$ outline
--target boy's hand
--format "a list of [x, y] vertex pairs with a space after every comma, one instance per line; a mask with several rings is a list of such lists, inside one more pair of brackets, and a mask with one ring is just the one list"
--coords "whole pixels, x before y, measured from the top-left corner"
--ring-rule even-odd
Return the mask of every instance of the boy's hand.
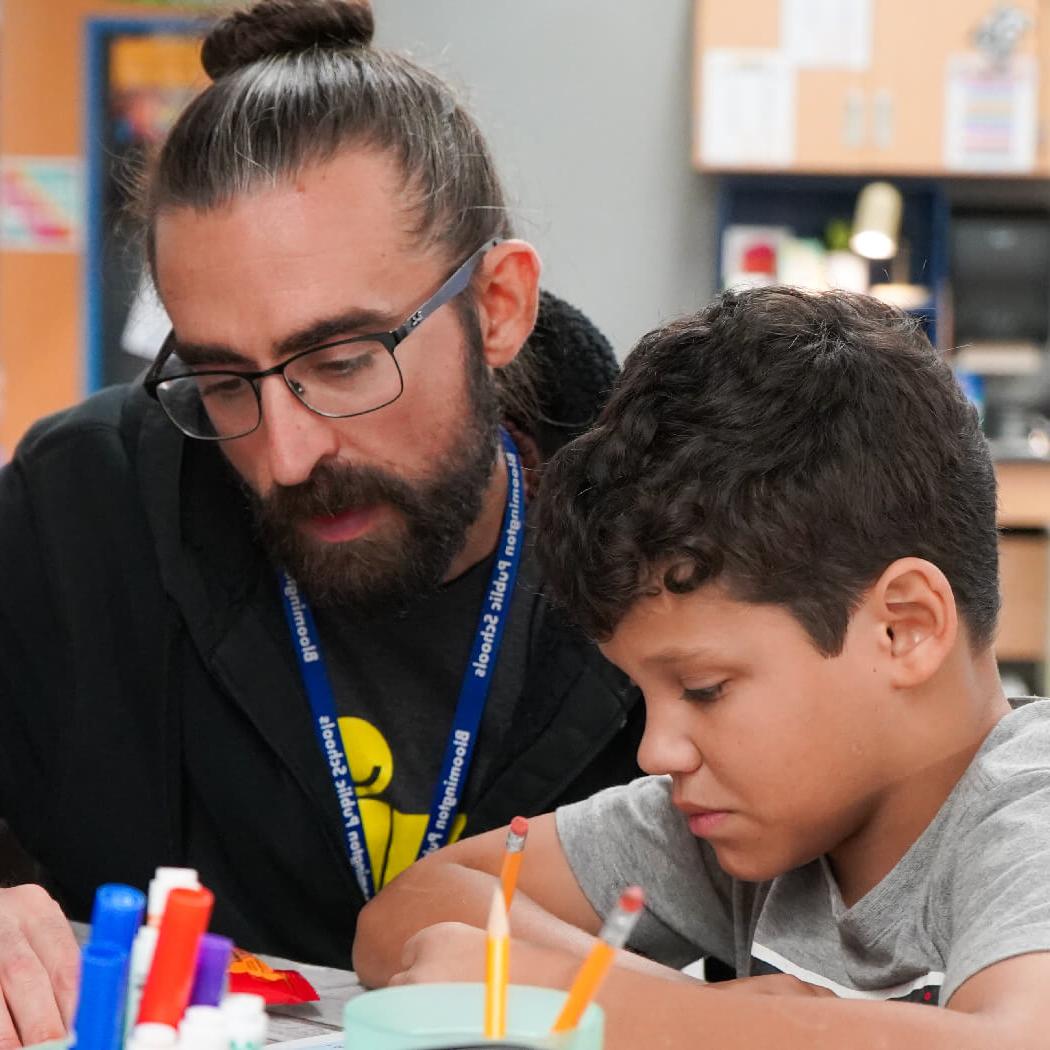
[[[484, 930], [459, 922], [440, 922], [421, 929], [405, 943], [401, 961], [401, 971], [390, 978], [388, 984], [485, 981], [486, 934]], [[511, 976], [514, 983], [561, 988], [567, 988], [586, 955], [512, 938], [511, 943]], [[696, 982], [679, 971], [622, 950], [617, 955], [616, 967], [673, 981]], [[800, 989], [793, 994], [802, 994], [806, 986], [792, 978], [761, 977], [729, 982], [709, 987], [726, 988], [741, 986], [740, 990], [761, 991], [770, 994], [788, 994], [788, 986], [777, 992], [772, 985], [752, 987], [754, 982], [777, 981], [792, 982]], [[826, 994], [823, 989], [812, 989], [813, 994]]]
[[485, 981], [486, 933], [475, 927], [461, 922], [441, 922], [423, 928], [406, 941], [401, 959], [402, 970], [390, 978], [389, 985], [465, 981], [470, 982]]
[[[406, 942], [402, 958], [402, 970], [390, 979], [389, 985], [447, 982], [481, 982], [485, 981], [486, 934], [483, 930], [458, 922], [441, 922], [422, 929]], [[510, 976], [513, 983], [567, 989], [583, 959], [570, 952], [512, 939], [510, 949]]]

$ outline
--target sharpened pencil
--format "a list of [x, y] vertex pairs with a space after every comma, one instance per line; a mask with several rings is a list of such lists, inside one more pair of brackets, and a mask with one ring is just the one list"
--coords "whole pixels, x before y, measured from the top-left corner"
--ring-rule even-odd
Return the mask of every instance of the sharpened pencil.
[[507, 836], [500, 877], [505, 906], [509, 913], [521, 865], [528, 832], [528, 822], [525, 817], [517, 816], [511, 821]]
[[505, 1035], [509, 954], [509, 927], [502, 889], [498, 886], [494, 892], [487, 927], [486, 958], [486, 976], [484, 1034], [487, 1038], [501, 1038]]
[[617, 950], [623, 947], [640, 915], [644, 904], [644, 894], [638, 886], [632, 886], [623, 892], [617, 906], [605, 921], [597, 941], [575, 977], [565, 1002], [551, 1029], [553, 1033], [566, 1032], [576, 1027], [613, 962]]

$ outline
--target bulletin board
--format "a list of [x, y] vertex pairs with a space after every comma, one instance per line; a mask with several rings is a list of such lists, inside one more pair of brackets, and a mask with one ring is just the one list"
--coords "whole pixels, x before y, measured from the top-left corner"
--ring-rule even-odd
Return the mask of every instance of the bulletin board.
[[86, 143], [85, 304], [86, 384], [88, 391], [141, 376], [167, 332], [166, 318], [147, 281], [140, 229], [129, 207], [148, 154], [158, 148], [180, 111], [208, 83], [198, 57], [205, 24], [191, 19], [95, 19], [88, 20], [86, 36]]

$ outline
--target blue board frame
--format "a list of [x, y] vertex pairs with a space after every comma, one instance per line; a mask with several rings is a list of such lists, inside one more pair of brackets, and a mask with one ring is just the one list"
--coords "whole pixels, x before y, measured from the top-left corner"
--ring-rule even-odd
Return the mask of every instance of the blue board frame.
[[85, 89], [84, 100], [84, 153], [86, 182], [83, 293], [84, 356], [81, 382], [85, 396], [104, 386], [104, 251], [105, 247], [104, 204], [107, 174], [104, 159], [108, 115], [106, 111], [109, 84], [108, 71], [108, 48], [115, 39], [129, 36], [168, 35], [200, 36], [207, 21], [191, 17], [167, 18], [121, 18], [100, 16], [88, 18], [85, 23], [84, 48]]

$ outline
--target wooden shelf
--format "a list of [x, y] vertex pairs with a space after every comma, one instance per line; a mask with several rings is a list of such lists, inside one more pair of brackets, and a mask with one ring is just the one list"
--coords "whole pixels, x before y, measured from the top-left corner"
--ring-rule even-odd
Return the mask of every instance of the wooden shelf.
[[[1000, 577], [1003, 602], [996, 652], [999, 660], [1038, 663], [1044, 664], [1044, 684], [1047, 676], [1046, 666], [1050, 652], [1050, 462], [1004, 461], [995, 465], [999, 491], [999, 524], [1004, 530], [1000, 540]], [[1010, 532], [1020, 529], [1041, 531], [1033, 533]]]

